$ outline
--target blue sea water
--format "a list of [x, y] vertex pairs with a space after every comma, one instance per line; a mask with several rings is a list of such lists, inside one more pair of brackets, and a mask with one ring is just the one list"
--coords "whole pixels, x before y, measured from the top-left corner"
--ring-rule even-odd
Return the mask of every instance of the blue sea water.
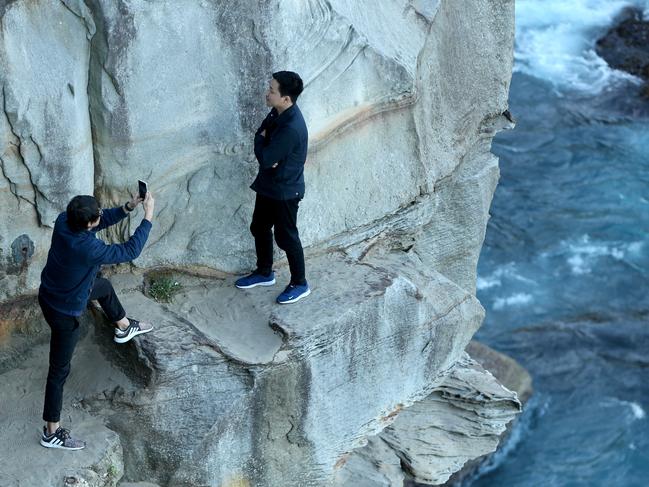
[[478, 296], [488, 313], [476, 338], [517, 359], [533, 376], [535, 393], [505, 449], [469, 484], [473, 487], [510, 486], [649, 486], [649, 239], [649, 102], [638, 98], [639, 80], [610, 68], [594, 53], [594, 43], [625, 6], [633, 5], [649, 11], [648, 0], [517, 0], [515, 73], [511, 85], [510, 110], [517, 119], [516, 129], [497, 136], [492, 149], [500, 158], [501, 178], [492, 203], [491, 218], [478, 268]]

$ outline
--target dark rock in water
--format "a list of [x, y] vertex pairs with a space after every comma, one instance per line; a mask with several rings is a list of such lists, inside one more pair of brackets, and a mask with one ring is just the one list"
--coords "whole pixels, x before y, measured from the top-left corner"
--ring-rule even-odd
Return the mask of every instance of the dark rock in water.
[[[596, 52], [612, 67], [629, 73], [649, 81], [649, 22], [643, 18], [643, 12], [635, 8], [626, 8], [619, 18], [617, 25], [609, 30], [596, 44]], [[649, 98], [649, 83], [647, 83], [640, 92], [645, 98]]]

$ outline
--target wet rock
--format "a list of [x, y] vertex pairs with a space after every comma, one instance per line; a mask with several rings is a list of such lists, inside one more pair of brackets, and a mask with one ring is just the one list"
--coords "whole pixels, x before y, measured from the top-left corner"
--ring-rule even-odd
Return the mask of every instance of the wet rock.
[[[627, 8], [620, 17], [617, 24], [596, 42], [596, 52], [612, 67], [629, 73], [639, 77], [649, 82], [649, 20], [644, 19], [642, 10], [635, 8]], [[645, 83], [641, 90], [642, 96], [649, 97], [649, 83]]]

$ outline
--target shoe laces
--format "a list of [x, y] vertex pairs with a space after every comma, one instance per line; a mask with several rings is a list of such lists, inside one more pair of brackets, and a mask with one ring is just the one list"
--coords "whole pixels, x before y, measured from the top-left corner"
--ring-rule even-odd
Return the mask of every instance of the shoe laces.
[[59, 427], [59, 428], [55, 433], [56, 435], [65, 440], [65, 439], [69, 439], [71, 438], [70, 431], [69, 429], [64, 429], [66, 428]]

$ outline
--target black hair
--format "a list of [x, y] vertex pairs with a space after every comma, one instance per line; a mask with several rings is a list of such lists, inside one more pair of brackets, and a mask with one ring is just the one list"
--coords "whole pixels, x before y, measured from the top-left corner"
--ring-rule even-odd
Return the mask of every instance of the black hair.
[[76, 195], [68, 204], [66, 210], [68, 225], [72, 231], [79, 232], [87, 229], [88, 223], [93, 222], [100, 216], [100, 210], [98, 202], [94, 196], [86, 195]]
[[272, 77], [277, 81], [279, 88], [280, 96], [290, 96], [292, 103], [295, 103], [297, 99], [303, 90], [303, 81], [297, 73], [289, 71], [281, 71], [273, 73]]

